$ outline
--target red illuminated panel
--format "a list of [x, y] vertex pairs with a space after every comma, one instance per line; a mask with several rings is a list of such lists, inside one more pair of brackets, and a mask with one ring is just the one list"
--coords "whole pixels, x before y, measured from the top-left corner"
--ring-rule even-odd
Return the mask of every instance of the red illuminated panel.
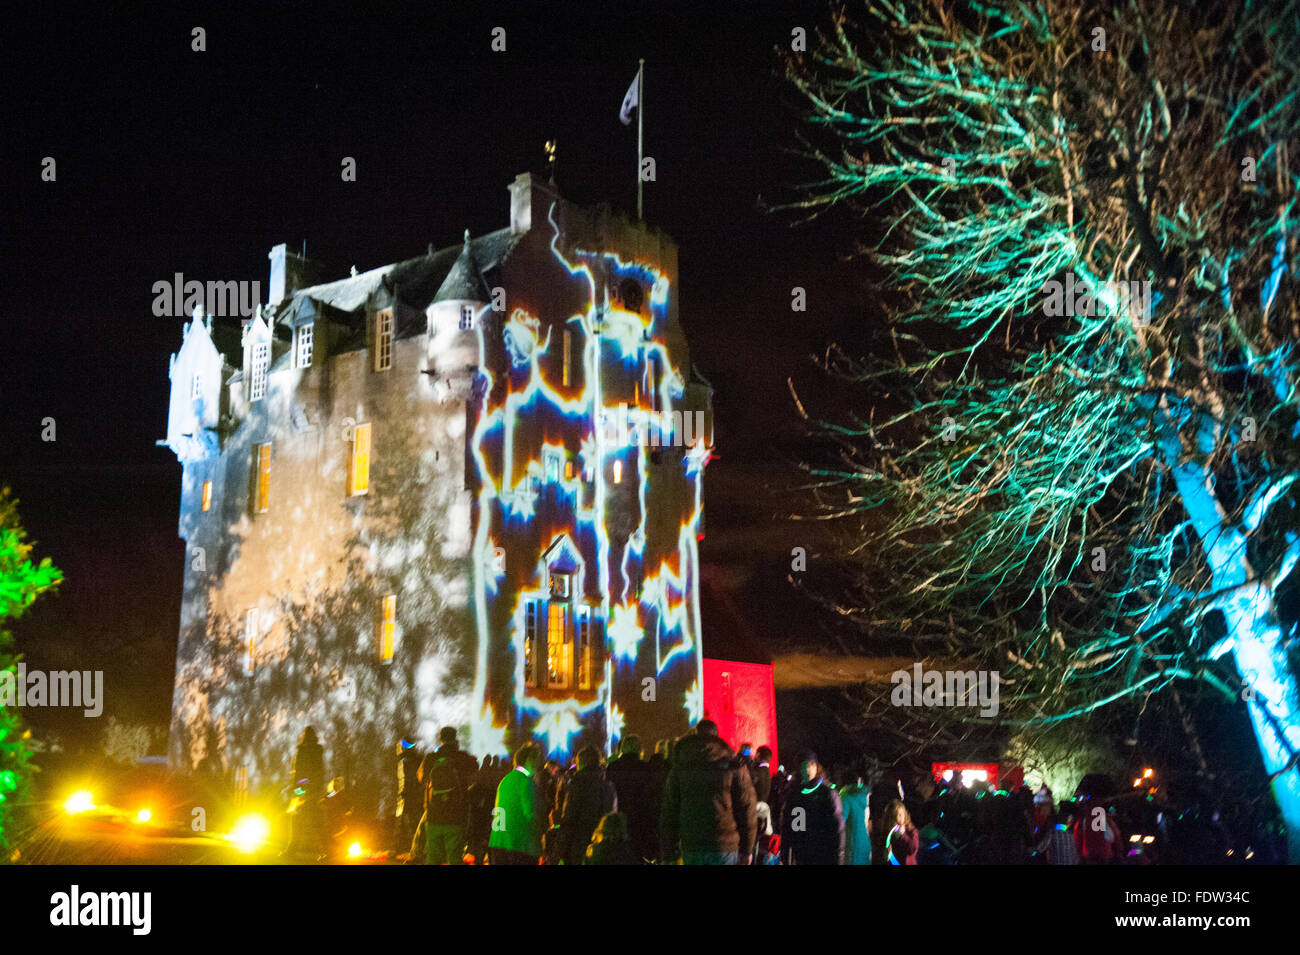
[[765, 744], [773, 750], [772, 767], [779, 765], [773, 674], [773, 665], [728, 661], [705, 658], [703, 662], [704, 689], [703, 694], [704, 716], [717, 724], [722, 738], [734, 748], [745, 742], [752, 743], [755, 749]]

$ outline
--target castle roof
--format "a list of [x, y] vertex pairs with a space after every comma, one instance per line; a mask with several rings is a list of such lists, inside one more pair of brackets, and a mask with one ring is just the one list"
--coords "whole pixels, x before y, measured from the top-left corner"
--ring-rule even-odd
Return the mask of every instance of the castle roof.
[[368, 308], [385, 307], [396, 300], [422, 311], [433, 302], [455, 297], [485, 301], [481, 272], [497, 265], [506, 258], [520, 237], [507, 227], [491, 233], [415, 258], [377, 268], [333, 282], [319, 284], [296, 291], [277, 318], [284, 318], [306, 298], [346, 313]]
[[472, 249], [469, 230], [466, 230], [461, 252], [435, 294], [433, 301], [437, 302], [461, 300], [482, 302], [487, 300], [486, 289]]

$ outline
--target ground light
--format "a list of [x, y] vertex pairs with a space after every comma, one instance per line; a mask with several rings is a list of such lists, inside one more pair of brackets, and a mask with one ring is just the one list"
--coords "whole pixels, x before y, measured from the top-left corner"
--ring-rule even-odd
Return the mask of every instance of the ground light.
[[68, 814], [74, 815], [96, 809], [92, 794], [87, 790], [80, 790], [73, 793], [64, 803], [63, 807]]
[[270, 825], [264, 817], [258, 814], [250, 814], [240, 818], [232, 830], [225, 838], [243, 851], [248, 852], [253, 852], [262, 847], [269, 840], [270, 830]]
[[348, 848], [347, 853], [349, 858], [357, 859], [361, 857], [363, 853], [362, 845], [358, 842], [353, 842]]
[[142, 824], [147, 823], [151, 820], [152, 816], [151, 810], [147, 808], [141, 808], [136, 815], [135, 821]]

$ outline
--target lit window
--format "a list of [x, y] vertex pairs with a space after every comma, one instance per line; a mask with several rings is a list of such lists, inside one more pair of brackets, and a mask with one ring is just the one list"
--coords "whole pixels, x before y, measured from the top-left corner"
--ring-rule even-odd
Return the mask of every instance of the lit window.
[[202, 488], [201, 508], [204, 513], [210, 510], [212, 494], [212, 481], [204, 481]]
[[191, 394], [192, 400], [197, 401], [202, 397], [202, 378], [200, 372], [195, 372], [192, 379], [192, 389]]
[[530, 601], [525, 604], [524, 668], [525, 686], [531, 688], [536, 686], [536, 647], [538, 635], [538, 602]]
[[547, 637], [547, 686], [554, 689], [567, 689], [571, 684], [573, 647], [568, 625], [568, 603], [556, 601], [548, 604]]
[[462, 305], [460, 309], [460, 317], [459, 328], [462, 330], [473, 330], [474, 312], [472, 305]]
[[295, 356], [297, 368], [307, 368], [311, 366], [313, 353], [314, 325], [310, 323], [299, 326], [295, 331], [296, 339]]
[[379, 637], [379, 655], [381, 663], [391, 663], [394, 653], [394, 645], [396, 610], [396, 596], [391, 594], [382, 597], [381, 618]]
[[255, 667], [259, 617], [257, 608], [252, 608], [247, 611], [246, 617], [245, 638], [246, 651], [245, 662], [245, 672], [249, 674], [253, 673]]
[[369, 473], [371, 453], [371, 423], [356, 425], [354, 429], [353, 444], [349, 465], [348, 480], [348, 496], [367, 493], [369, 484]]
[[573, 476], [573, 461], [567, 458], [565, 462], [564, 474], [566, 480], [571, 480]]
[[271, 454], [271, 443], [256, 445], [256, 462], [254, 508], [255, 513], [265, 513], [269, 507], [269, 485]]
[[378, 313], [376, 321], [375, 362], [375, 371], [381, 371], [388, 370], [392, 364], [393, 326], [393, 313], [389, 311]]
[[622, 475], [622, 460], [615, 460], [613, 463], [613, 472], [612, 481], [615, 485], [621, 483]]
[[570, 329], [564, 329], [563, 334], [562, 373], [562, 385], [566, 387], [570, 386], [571, 382], [571, 364], [572, 334]]
[[266, 393], [269, 364], [270, 344], [263, 342], [253, 345], [250, 378], [250, 401], [260, 401]]

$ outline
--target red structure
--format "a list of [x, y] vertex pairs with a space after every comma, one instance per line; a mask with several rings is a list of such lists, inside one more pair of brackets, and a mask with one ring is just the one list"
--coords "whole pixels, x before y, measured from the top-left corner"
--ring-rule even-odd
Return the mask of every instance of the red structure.
[[946, 782], [950, 778], [952, 771], [961, 771], [963, 775], [963, 782], [964, 786], [970, 786], [972, 782], [979, 780], [987, 782], [992, 789], [997, 789], [999, 781], [999, 767], [997, 763], [968, 762], [933, 762], [932, 767], [932, 776], [936, 783]]
[[704, 658], [703, 663], [704, 688], [703, 693], [704, 716], [717, 724], [722, 738], [735, 748], [743, 742], [751, 742], [755, 748], [766, 744], [773, 750], [772, 767], [779, 765], [773, 674], [773, 665], [738, 662]]

